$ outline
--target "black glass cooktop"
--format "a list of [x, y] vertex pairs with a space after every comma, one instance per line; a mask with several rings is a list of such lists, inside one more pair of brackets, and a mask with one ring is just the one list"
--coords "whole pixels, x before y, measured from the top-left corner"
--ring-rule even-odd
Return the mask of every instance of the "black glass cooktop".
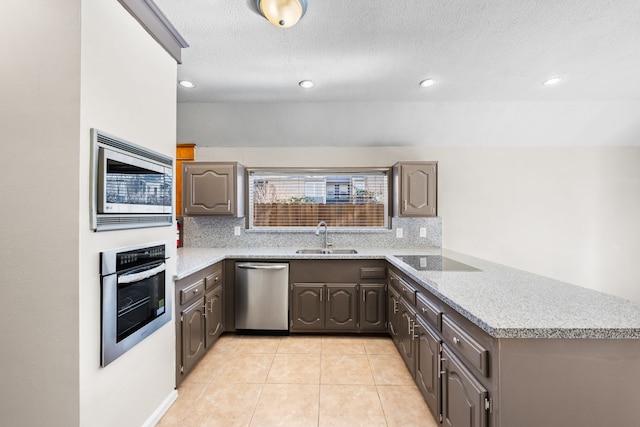
[[480, 271], [479, 269], [439, 255], [394, 255], [399, 259], [413, 268], [417, 270], [428, 271], [452, 271], [467, 272]]

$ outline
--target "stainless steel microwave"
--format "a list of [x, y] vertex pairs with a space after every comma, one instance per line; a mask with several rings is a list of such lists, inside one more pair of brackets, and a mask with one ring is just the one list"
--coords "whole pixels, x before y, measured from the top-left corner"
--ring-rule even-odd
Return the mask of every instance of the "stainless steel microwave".
[[95, 231], [158, 226], [167, 226], [172, 224], [173, 204], [173, 159], [142, 147], [107, 134], [96, 129], [92, 129], [92, 226]]

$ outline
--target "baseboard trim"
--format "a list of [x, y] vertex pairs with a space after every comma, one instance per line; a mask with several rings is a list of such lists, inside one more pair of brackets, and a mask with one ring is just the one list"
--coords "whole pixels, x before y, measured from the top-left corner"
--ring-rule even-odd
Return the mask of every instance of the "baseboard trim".
[[153, 413], [145, 422], [141, 427], [154, 427], [166, 413], [178, 397], [178, 392], [174, 389], [163, 401], [157, 409]]

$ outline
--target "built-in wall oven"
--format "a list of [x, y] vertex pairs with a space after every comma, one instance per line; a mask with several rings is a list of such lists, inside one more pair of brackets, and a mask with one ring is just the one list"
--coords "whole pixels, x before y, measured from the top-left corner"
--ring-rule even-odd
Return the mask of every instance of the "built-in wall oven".
[[166, 274], [167, 242], [144, 245], [101, 252], [101, 286], [102, 290], [101, 327], [102, 332], [101, 349], [101, 366], [106, 366], [165, 324], [171, 320], [172, 302], [171, 293], [168, 287], [169, 279]]

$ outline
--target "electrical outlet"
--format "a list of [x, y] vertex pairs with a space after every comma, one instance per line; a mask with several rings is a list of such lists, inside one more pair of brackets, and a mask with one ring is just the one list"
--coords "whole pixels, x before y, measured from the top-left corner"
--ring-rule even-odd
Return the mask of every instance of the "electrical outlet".
[[234, 235], [236, 236], [240, 236], [241, 234], [241, 227], [239, 226], [234, 226]]
[[396, 237], [398, 238], [402, 238], [403, 236], [403, 229], [401, 228], [397, 228], [396, 231]]
[[427, 236], [426, 229], [426, 227], [420, 227], [419, 232], [419, 236], [423, 238]]

